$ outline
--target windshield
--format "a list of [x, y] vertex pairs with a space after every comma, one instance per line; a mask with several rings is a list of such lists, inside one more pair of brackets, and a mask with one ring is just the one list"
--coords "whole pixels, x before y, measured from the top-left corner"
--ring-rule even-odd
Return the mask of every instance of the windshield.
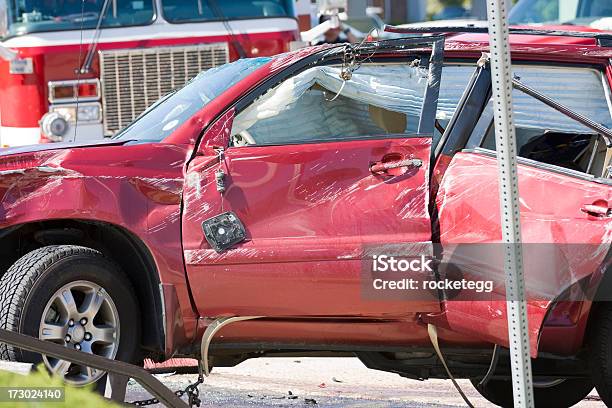
[[538, 23], [580, 25], [588, 25], [597, 20], [608, 17], [612, 17], [612, 0], [520, 0], [511, 11], [509, 17], [510, 24], [529, 24]]
[[146, 110], [140, 117], [122, 131], [116, 134], [114, 138], [129, 140], [150, 141], [148, 142], [160, 141], [167, 137], [183, 123], [219, 95], [258, 68], [270, 61], [270, 57], [262, 57], [258, 58], [243, 59], [202, 72], [183, 87], [163, 97]]
[[281, 17], [294, 16], [292, 0], [234, 0], [230, 1], [224, 0], [163, 0], [162, 5], [164, 18], [170, 22], [184, 22], [239, 19], [254, 18]]
[[[8, 0], [9, 36], [18, 35], [33, 32], [71, 30], [88, 29], [95, 28], [105, 0]], [[110, 3], [101, 27], [116, 27], [142, 25], [151, 22], [154, 16], [153, 5], [153, 0], [109, 0]]]

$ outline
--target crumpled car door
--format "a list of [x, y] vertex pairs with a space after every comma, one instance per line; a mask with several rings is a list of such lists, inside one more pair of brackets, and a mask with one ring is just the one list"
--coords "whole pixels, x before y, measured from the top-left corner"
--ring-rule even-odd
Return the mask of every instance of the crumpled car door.
[[[413, 319], [418, 312], [440, 311], [439, 299], [435, 290], [424, 294], [388, 300], [383, 291], [368, 298], [366, 285], [373, 285], [371, 276], [364, 277], [364, 270], [371, 268], [373, 256], [400, 250], [416, 251], [414, 255], [431, 253], [431, 223], [428, 210], [431, 143], [439, 80], [429, 80], [417, 134], [343, 139], [308, 143], [229, 146], [222, 151], [212, 149], [209, 140], [218, 140], [231, 133], [236, 114], [231, 108], [205, 132], [199, 153], [188, 165], [184, 195], [183, 230], [186, 269], [196, 308], [202, 316], [333, 317], [406, 318]], [[206, 239], [202, 224], [225, 213], [231, 213], [224, 220], [223, 233], [230, 229], [243, 238], [227, 247]], [[435, 60], [429, 70], [440, 74], [443, 45], [437, 44]], [[220, 177], [223, 184], [221, 193], [219, 186]]]
[[[561, 114], [542, 127], [541, 135], [522, 115], [538, 115], [536, 103], [530, 106], [524, 105], [515, 110], [514, 120], [517, 125], [517, 136], [519, 153], [518, 176], [521, 210], [522, 249], [526, 291], [526, 299], [512, 299], [525, 303], [528, 315], [528, 329], [532, 356], [537, 357], [544, 322], [549, 316], [555, 320], [555, 325], [568, 326], [583, 324], [572, 319], [581, 313], [580, 308], [562, 309], [559, 316], [551, 316], [551, 309], [559, 303], [583, 302], [588, 306], [593, 299], [600, 281], [609, 264], [612, 224], [610, 205], [612, 201], [612, 187], [600, 161], [609, 164], [610, 152], [600, 135], [592, 134], [590, 141], [581, 133], [590, 130], [570, 123], [571, 119]], [[503, 262], [505, 247], [502, 242], [497, 166], [491, 118], [483, 122], [487, 130], [480, 134], [477, 126], [465, 149], [447, 157], [435, 204], [438, 221], [441, 260], [440, 279], [466, 280], [474, 286], [459, 293], [446, 293], [442, 313], [423, 316], [424, 321], [503, 346], [508, 346], [508, 332]], [[592, 150], [584, 149], [578, 144], [579, 160], [567, 160], [561, 155], [562, 149], [569, 149], [570, 124], [575, 127], [575, 138]], [[575, 348], [581, 344], [580, 326], [563, 339]], [[552, 146], [557, 154], [547, 158], [557, 158], [557, 163], [545, 162], [541, 153]], [[538, 142], [539, 155], [523, 156]], [[487, 284], [487, 290], [478, 292], [475, 283]], [[558, 133], [551, 131], [549, 127], [559, 126]], [[556, 112], [545, 106], [546, 112]]]

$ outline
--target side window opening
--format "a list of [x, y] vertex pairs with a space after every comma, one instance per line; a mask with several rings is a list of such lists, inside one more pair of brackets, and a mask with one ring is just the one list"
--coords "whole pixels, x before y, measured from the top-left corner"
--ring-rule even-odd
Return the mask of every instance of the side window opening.
[[[517, 127], [516, 131], [517, 137], [517, 155], [520, 157], [592, 175], [598, 177], [606, 177], [605, 159], [608, 150], [604, 140], [600, 135], [593, 133], [580, 133], [562, 132], [546, 129], [541, 130], [527, 129]], [[490, 150], [496, 150], [494, 127], [491, 125], [481, 147]]]
[[[341, 91], [342, 82], [338, 77], [340, 67], [317, 67], [300, 74], [288, 84], [282, 84], [269, 91], [237, 116], [232, 134], [232, 146], [298, 143], [322, 141], [345, 140], [370, 136], [375, 137], [386, 137], [405, 134], [416, 134], [426, 85], [427, 71], [421, 67], [412, 67], [400, 62], [400, 64], [370, 64], [362, 66], [354, 75], [355, 82], [349, 81]], [[441, 138], [443, 129], [447, 126], [474, 70], [472, 64], [447, 64], [443, 68], [436, 114], [436, 124], [433, 135], [432, 150]], [[279, 96], [287, 96], [288, 88], [293, 88], [291, 95], [302, 93], [298, 85], [301, 80], [313, 84], [298, 97], [284, 103]]]
[[283, 82], [260, 97], [236, 116], [231, 134], [231, 146], [260, 145], [279, 145], [349, 140], [354, 139], [392, 137], [396, 135], [416, 134], [426, 89], [428, 85], [428, 71], [421, 67], [402, 64], [365, 64], [353, 73], [351, 80], [345, 82], [340, 77], [340, 66], [322, 66], [311, 68]]
[[336, 97], [334, 93], [315, 86], [306, 91], [299, 99], [274, 116], [257, 120], [247, 129], [241, 130], [241, 122], [237, 123], [232, 132], [232, 141], [234, 146], [255, 145], [276, 145], [311, 142], [320, 142], [351, 139], [366, 136], [379, 136], [405, 133], [408, 121], [407, 115], [364, 103], [341, 95]]
[[[513, 93], [514, 109], [514, 119], [516, 130], [517, 153], [519, 157], [584, 173], [597, 177], [610, 177], [609, 167], [612, 149], [608, 148], [603, 137], [580, 123], [527, 94], [515, 89]], [[553, 78], [543, 79], [540, 74], [522, 81], [573, 110], [580, 113], [609, 128], [612, 126], [612, 117], [601, 80], [595, 71], [582, 69], [556, 69], [549, 71]], [[494, 127], [492, 123], [492, 104], [489, 103], [470, 140], [481, 139], [480, 147], [490, 150], [496, 150]], [[559, 82], [553, 82], [568, 73], [573, 73], [578, 84]], [[486, 132], [483, 138], [476, 133]], [[538, 78], [543, 80], [539, 83], [534, 80]], [[488, 126], [484, 127], [482, 122], [487, 122]]]

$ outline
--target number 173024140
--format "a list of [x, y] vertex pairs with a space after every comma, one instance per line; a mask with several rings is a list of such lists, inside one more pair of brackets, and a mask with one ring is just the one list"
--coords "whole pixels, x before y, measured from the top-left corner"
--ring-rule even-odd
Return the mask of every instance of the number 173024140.
[[63, 402], [65, 397], [64, 391], [64, 387], [0, 387], [0, 402], [20, 401], [37, 402]]

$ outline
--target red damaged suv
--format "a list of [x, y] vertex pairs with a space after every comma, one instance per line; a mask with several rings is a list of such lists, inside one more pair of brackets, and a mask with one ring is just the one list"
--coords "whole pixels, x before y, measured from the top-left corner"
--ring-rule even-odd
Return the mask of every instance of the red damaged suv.
[[[131, 362], [175, 356], [202, 356], [207, 366], [233, 366], [248, 358], [276, 354], [353, 353], [370, 368], [389, 371], [411, 379], [449, 378], [430, 341], [437, 339], [452, 376], [470, 379], [486, 398], [499, 405], [512, 406], [501, 241], [500, 215], [491, 90], [497, 80], [491, 78], [486, 34], [465, 34], [448, 37], [435, 35], [361, 44], [314, 47], [270, 58], [243, 59], [203, 73], [150, 107], [141, 117], [110, 140], [95, 144], [52, 144], [10, 149], [0, 152], [0, 325], [6, 328], [86, 352]], [[609, 273], [612, 233], [612, 97], [612, 50], [609, 36], [592, 34], [559, 36], [536, 33], [511, 36], [515, 79], [513, 92], [524, 256], [530, 340], [537, 406], [570, 406], [596, 388], [606, 405], [612, 405], [612, 284]], [[47, 367], [75, 385], [100, 381], [105, 373], [49, 357], [41, 357]], [[41, 356], [0, 344], [0, 357], [15, 361], [40, 361]]]

